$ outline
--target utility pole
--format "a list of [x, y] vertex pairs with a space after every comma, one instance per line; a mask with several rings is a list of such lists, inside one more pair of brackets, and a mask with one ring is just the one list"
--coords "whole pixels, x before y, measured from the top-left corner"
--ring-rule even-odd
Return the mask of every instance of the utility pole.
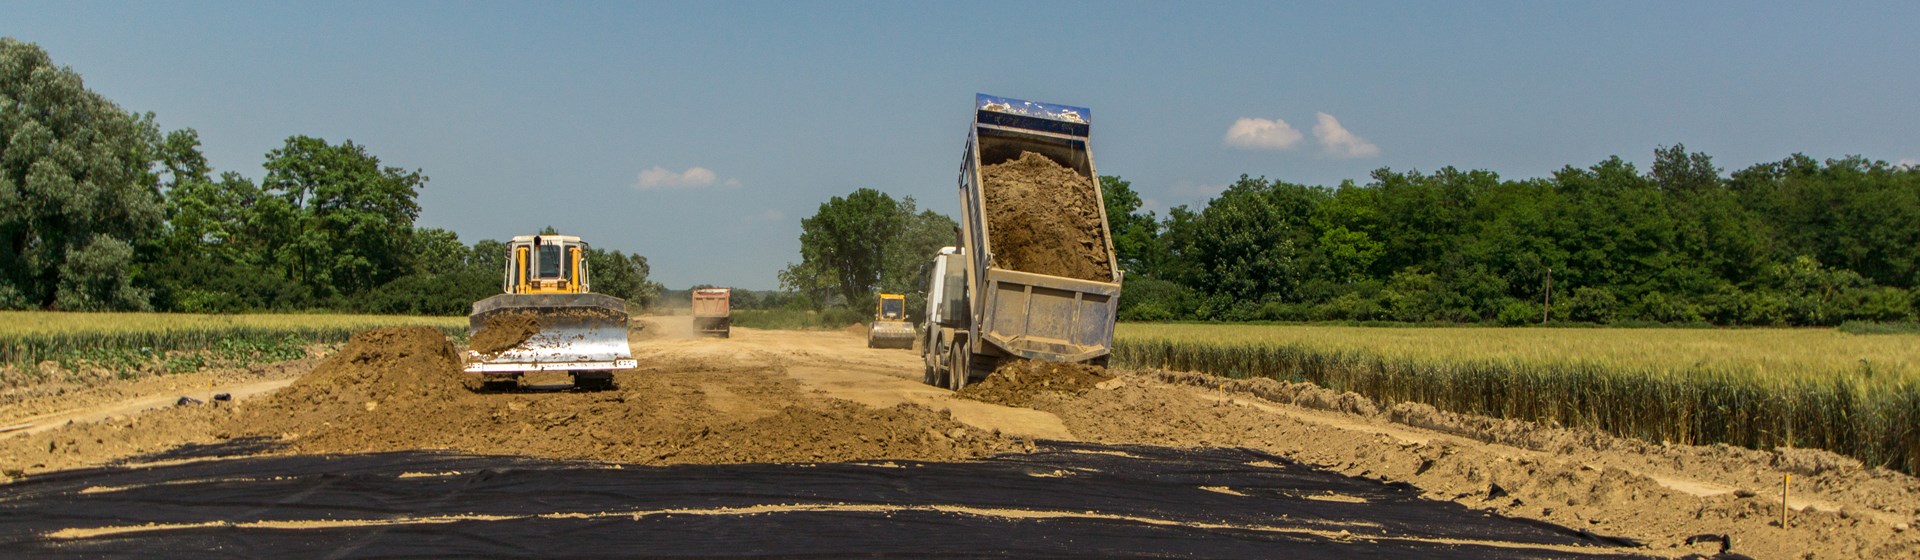
[[1545, 325], [1549, 323], [1551, 314], [1552, 269], [1549, 266], [1546, 271], [1546, 277], [1545, 304], [1543, 307], [1543, 319], [1542, 324]]

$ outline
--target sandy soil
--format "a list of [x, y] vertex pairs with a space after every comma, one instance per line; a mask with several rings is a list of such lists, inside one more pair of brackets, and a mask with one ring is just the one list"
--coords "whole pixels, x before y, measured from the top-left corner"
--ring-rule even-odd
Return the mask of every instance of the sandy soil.
[[[462, 386], [455, 349], [431, 331], [388, 330], [363, 335], [285, 390], [235, 402], [161, 408], [0, 438], [0, 465], [12, 476], [100, 464], [198, 442], [264, 435], [282, 446], [269, 453], [334, 453], [426, 449], [652, 464], [966, 459], [1029, 449], [1034, 438], [1189, 447], [1227, 446], [1257, 449], [1358, 477], [1412, 484], [1430, 498], [1640, 541], [1653, 555], [1713, 554], [1721, 545], [1694, 536], [1729, 537], [1732, 552], [1763, 558], [1920, 556], [1920, 480], [1809, 449], [1759, 451], [1713, 446], [1655, 445], [1588, 432], [1443, 413], [1418, 405], [1383, 406], [1355, 395], [1268, 380], [1232, 381], [1195, 374], [1029, 365], [999, 373], [961, 395], [919, 383], [921, 363], [913, 351], [865, 348], [863, 336], [842, 331], [770, 331], [736, 328], [732, 339], [693, 338], [685, 317], [649, 318], [632, 349], [642, 368], [616, 373], [617, 390], [597, 392], [477, 393]], [[130, 384], [85, 401], [87, 410], [115, 408], [174, 388]], [[59, 403], [22, 404], [6, 408], [45, 414]], [[1779, 526], [1788, 474], [1788, 527]]]
[[509, 313], [493, 314], [470, 339], [469, 344], [471, 350], [486, 356], [495, 356], [504, 351], [514, 348], [541, 331], [541, 326], [538, 316], [532, 313]]
[[1017, 159], [983, 167], [981, 171], [993, 256], [999, 265], [1013, 270], [1099, 281], [1111, 281], [1111, 270], [1098, 200], [1092, 180], [1037, 153], [1025, 152]]

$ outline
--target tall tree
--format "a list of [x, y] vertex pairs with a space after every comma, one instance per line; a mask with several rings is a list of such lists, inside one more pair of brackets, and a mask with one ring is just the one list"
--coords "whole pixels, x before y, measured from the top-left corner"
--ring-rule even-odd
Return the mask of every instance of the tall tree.
[[1159, 222], [1152, 212], [1140, 213], [1143, 200], [1131, 187], [1131, 183], [1117, 176], [1100, 176], [1100, 184], [1114, 249], [1121, 268], [1134, 275], [1158, 276], [1158, 266], [1165, 258], [1164, 251], [1159, 242]]
[[78, 72], [54, 65], [47, 53], [35, 44], [0, 37], [0, 306], [76, 309], [146, 309], [149, 293], [133, 285], [134, 263], [131, 241], [143, 239], [158, 231], [164, 218], [154, 165], [161, 137], [151, 115], [132, 114], [85, 87]]
[[[900, 203], [885, 193], [869, 188], [861, 188], [844, 197], [834, 197], [821, 205], [815, 215], [802, 220], [801, 249], [802, 263], [790, 267], [801, 267], [816, 273], [810, 280], [824, 280], [850, 305], [857, 307], [869, 302], [873, 288], [878, 286], [885, 268], [888, 243], [902, 232], [906, 225]], [[795, 281], [809, 280], [806, 276], [796, 273], [791, 275]], [[805, 291], [809, 286], [791, 286]]]
[[268, 153], [263, 189], [284, 199], [298, 215], [299, 234], [276, 255], [291, 277], [321, 295], [361, 293], [407, 273], [409, 266], [407, 250], [419, 210], [417, 194], [428, 178], [420, 172], [385, 166], [363, 146], [349, 141], [336, 145], [309, 136], [292, 136], [279, 148]]

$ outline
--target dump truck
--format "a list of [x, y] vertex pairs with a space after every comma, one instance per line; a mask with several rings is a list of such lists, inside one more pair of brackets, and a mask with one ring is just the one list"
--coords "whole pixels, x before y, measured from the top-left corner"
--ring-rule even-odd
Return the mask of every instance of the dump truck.
[[610, 387], [613, 371], [634, 368], [637, 364], [631, 356], [628, 337], [629, 317], [625, 300], [591, 291], [588, 244], [576, 236], [558, 235], [515, 236], [508, 244], [503, 273], [502, 293], [472, 304], [470, 316], [470, 347], [464, 369], [490, 387], [517, 386], [524, 373], [535, 371], [563, 371], [571, 374], [576, 388]]
[[730, 288], [699, 288], [691, 291], [691, 305], [695, 331], [699, 334], [730, 338]]
[[916, 337], [915, 327], [908, 319], [906, 312], [906, 297], [901, 294], [879, 293], [876, 298], [875, 315], [869, 327], [868, 348], [912, 348]]
[[957, 246], [941, 248], [927, 268], [927, 322], [922, 349], [927, 383], [956, 390], [992, 372], [1004, 360], [1023, 359], [1105, 365], [1110, 353], [1122, 278], [1115, 256], [1089, 143], [1090, 111], [1085, 108], [981, 95], [976, 95], [974, 117], [963, 153], [958, 183], [961, 207]]

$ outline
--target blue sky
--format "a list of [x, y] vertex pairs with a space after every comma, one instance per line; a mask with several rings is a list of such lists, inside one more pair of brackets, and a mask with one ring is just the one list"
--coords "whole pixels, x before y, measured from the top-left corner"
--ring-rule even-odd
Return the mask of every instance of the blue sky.
[[1528, 178], [1618, 155], [1644, 164], [1656, 146], [1683, 143], [1731, 170], [1801, 152], [1821, 159], [1854, 154], [1896, 162], [1920, 157], [1920, 41], [1912, 31], [1920, 3], [1597, 2], [1064, 3], [760, 2], [658, 3], [121, 3], [0, 1], [0, 34], [38, 43], [96, 90], [131, 110], [155, 112], [163, 128], [195, 128], [214, 166], [258, 178], [263, 155], [296, 133], [364, 144], [387, 164], [426, 171], [420, 225], [449, 228], [466, 240], [502, 238], [551, 224], [604, 247], [647, 255], [657, 279], [674, 288], [701, 283], [772, 289], [778, 269], [797, 259], [799, 223], [829, 197], [869, 186], [951, 215], [957, 206], [954, 183], [975, 92], [1091, 107], [1097, 170], [1129, 179], [1155, 210], [1200, 203], [1242, 174], [1332, 186], [1380, 167], [1429, 170], [1448, 165]]

